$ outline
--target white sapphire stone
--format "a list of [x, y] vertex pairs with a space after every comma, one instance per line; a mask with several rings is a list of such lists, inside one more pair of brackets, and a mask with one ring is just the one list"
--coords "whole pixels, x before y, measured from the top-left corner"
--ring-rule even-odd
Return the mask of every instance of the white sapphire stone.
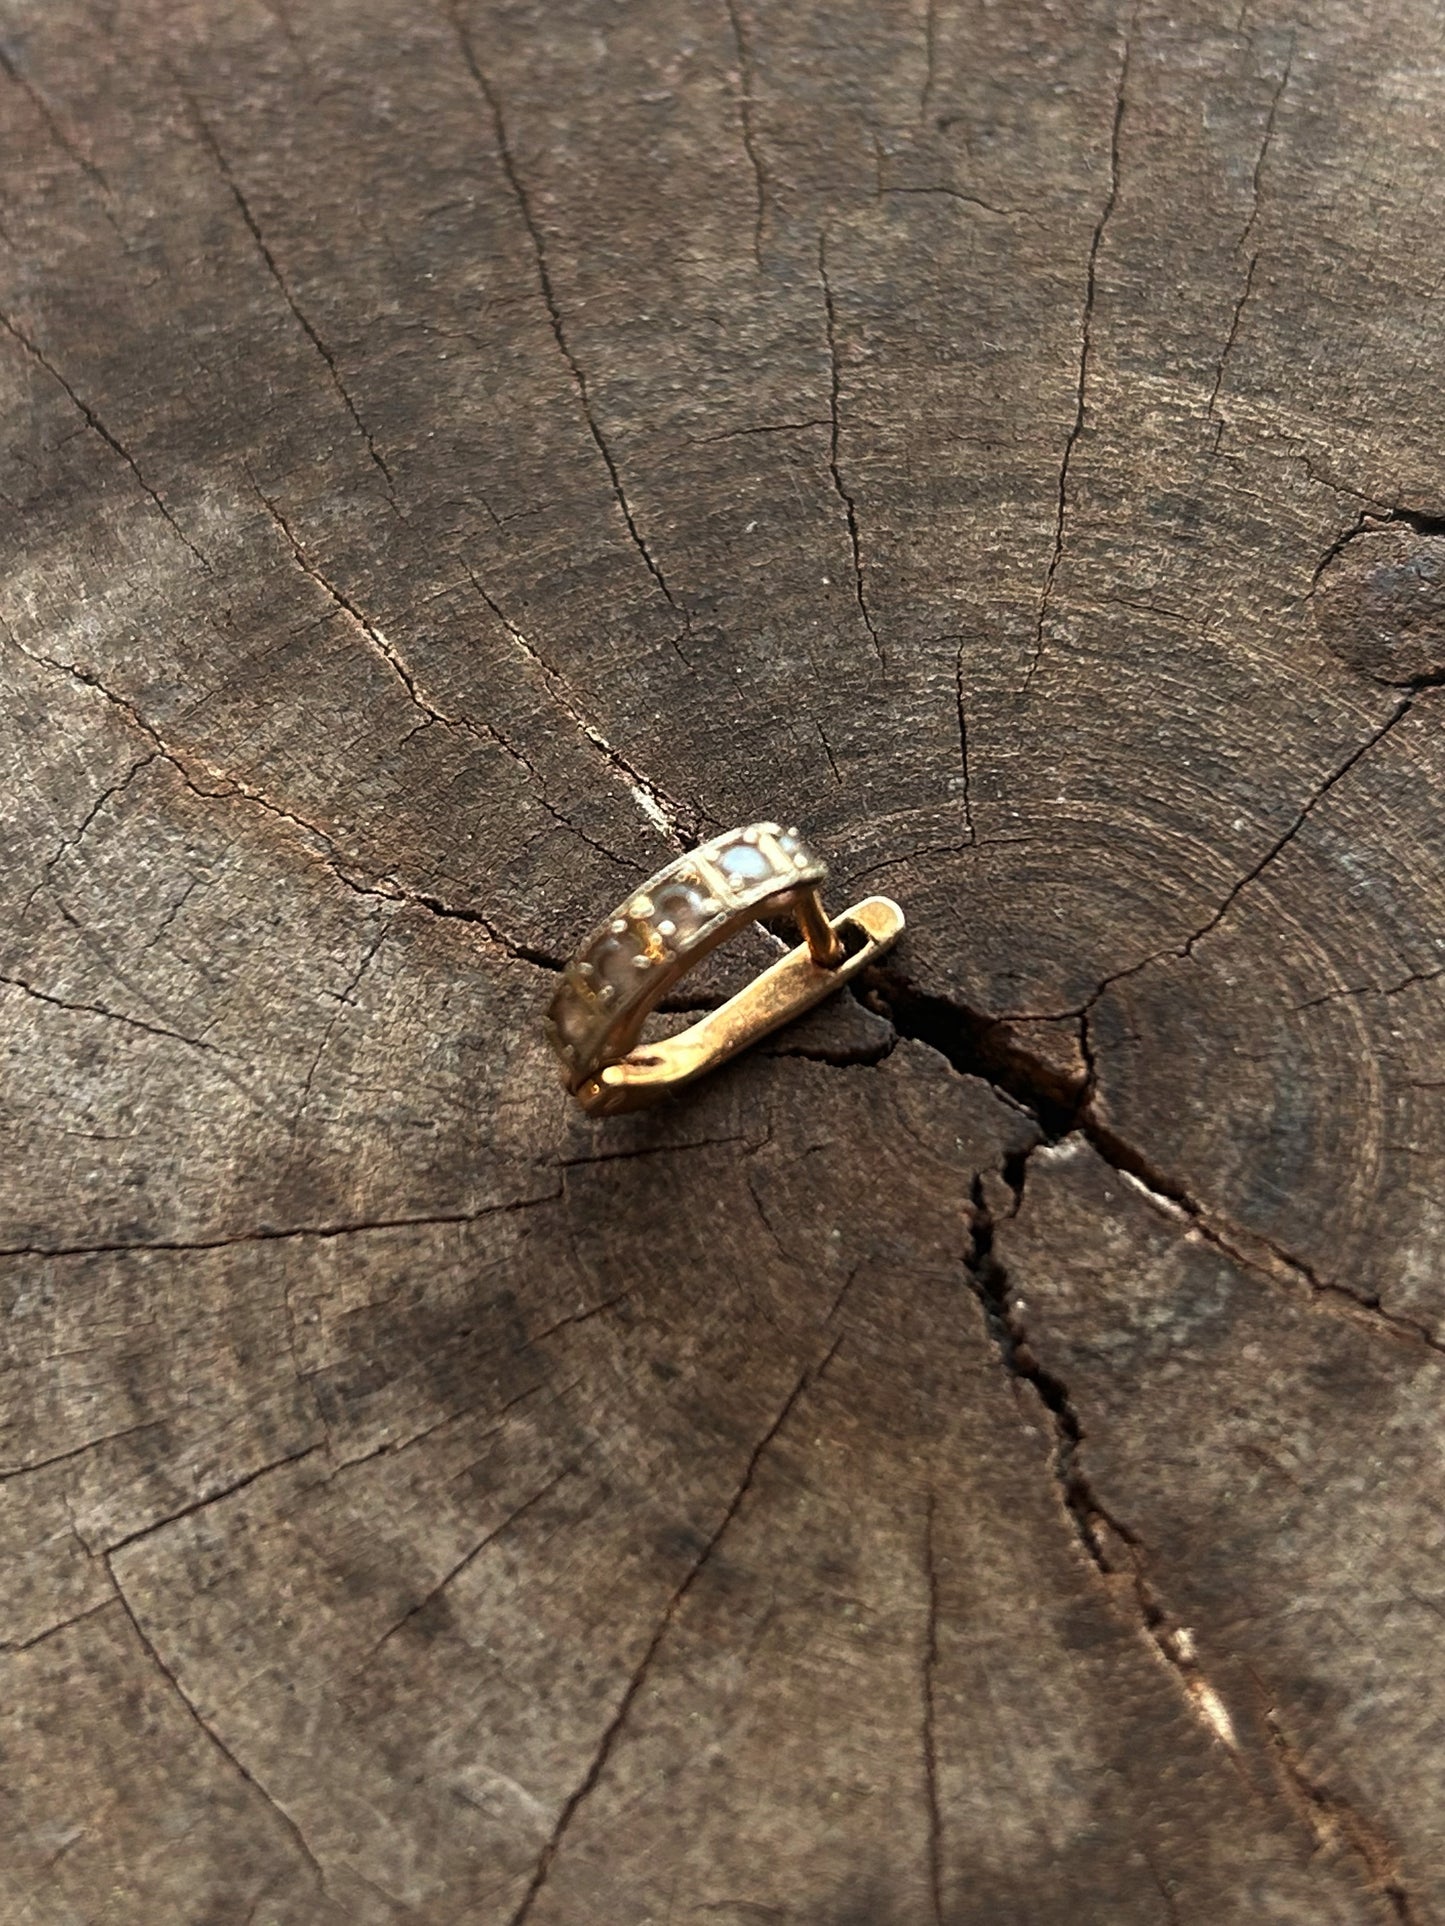
[[756, 844], [738, 842], [720, 852], [716, 860], [718, 866], [733, 883], [743, 887], [765, 880], [773, 874], [773, 866], [762, 850]]

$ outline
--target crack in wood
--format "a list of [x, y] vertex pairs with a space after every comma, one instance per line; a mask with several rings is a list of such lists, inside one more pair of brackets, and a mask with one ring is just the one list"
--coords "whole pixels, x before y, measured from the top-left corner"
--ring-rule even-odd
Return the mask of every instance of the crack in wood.
[[457, 0], [451, 0], [447, 10], [467, 70], [487, 106], [493, 127], [498, 157], [533, 249], [539, 286], [558, 350], [569, 370], [587, 428], [606, 469], [617, 505], [632, 543], [667, 603], [691, 626], [685, 609], [679, 604], [641, 531], [622, 482], [619, 466], [597, 418], [584, 369], [571, 344], [555, 289], [543, 235], [511, 147], [499, 97], [482, 67]]
[[1343, 1316], [1374, 1335], [1445, 1354], [1445, 1342], [1417, 1321], [1388, 1309], [1378, 1297], [1323, 1276], [1297, 1255], [1263, 1233], [1233, 1225], [1114, 1129], [1101, 1115], [1097, 1099], [1098, 1075], [1086, 1011], [1066, 1012], [1080, 1019], [1080, 1044], [1087, 1071], [1082, 1082], [1070, 1081], [1017, 1042], [1011, 1027], [1017, 1017], [987, 1015], [957, 1000], [921, 992], [891, 965], [873, 965], [854, 991], [869, 1009], [891, 1022], [899, 1034], [932, 1046], [960, 1073], [981, 1078], [1037, 1119], [1045, 1142], [1057, 1144], [1076, 1132], [1111, 1167], [1139, 1185], [1164, 1212], [1219, 1249], [1225, 1256], [1275, 1283], [1290, 1288], [1315, 1307]]
[[[420, 727], [436, 724], [470, 734], [475, 739], [492, 743], [519, 767], [535, 790], [539, 805], [562, 827], [619, 867], [635, 874], [635, 866], [579, 827], [548, 799], [543, 778], [531, 759], [488, 720], [444, 713], [422, 687], [404, 655], [361, 610], [357, 603], [313, 562], [276, 501], [265, 493], [247, 471], [256, 495], [284, 537], [299, 568], [360, 631], [378, 655], [386, 662], [425, 721]], [[402, 742], [410, 740], [420, 730], [413, 730]]]
[[833, 488], [844, 510], [852, 567], [855, 600], [881, 670], [886, 673], [887, 663], [881, 639], [868, 604], [861, 554], [859, 525], [855, 501], [843, 481], [840, 463], [841, 417], [841, 369], [837, 336], [837, 319], [834, 297], [827, 265], [827, 229], [818, 234], [818, 273], [823, 299], [826, 341], [829, 359], [829, 414], [830, 432], [829, 471]]
[[1344, 999], [1365, 998], [1388, 999], [1403, 993], [1411, 988], [1436, 982], [1445, 974], [1445, 964], [1432, 970], [1412, 972], [1392, 985], [1382, 986], [1369, 984], [1333, 990], [1305, 1000], [1291, 1007], [1295, 1013], [1319, 1007], [1330, 1002]]
[[203, 145], [210, 155], [222, 181], [230, 193], [259, 256], [291, 314], [326, 367], [331, 384], [350, 417], [366, 449], [369, 458], [382, 477], [387, 497], [393, 510], [398, 510], [391, 470], [377, 446], [374, 435], [362, 417], [340, 371], [336, 357], [300, 303], [282, 270], [220, 143], [194, 98], [182, 88], [181, 92]]
[[959, 638], [955, 667], [955, 695], [958, 729], [962, 787], [962, 811], [969, 844], [976, 844], [978, 840], [971, 809], [971, 783], [969, 753], [969, 728], [966, 707], [964, 676], [964, 655], [968, 638]]
[[[566, 959], [506, 936], [480, 911], [448, 903], [433, 893], [411, 889], [393, 877], [368, 882], [358, 877], [348, 865], [360, 861], [339, 850], [332, 834], [271, 799], [242, 779], [215, 768], [194, 752], [171, 746], [130, 700], [107, 687], [93, 671], [30, 650], [9, 634], [8, 641], [32, 663], [70, 677], [114, 706], [157, 747], [160, 755], [194, 796], [207, 802], [232, 801], [249, 804], [300, 831], [307, 850], [318, 857], [335, 879], [353, 893], [409, 905], [439, 918], [463, 921], [473, 925], [504, 956], [554, 973], [564, 968]], [[192, 766], [221, 787], [208, 790], [191, 773]]]
[[1104, 977], [1081, 1005], [1062, 1010], [1011, 1013], [1034, 1020], [1087, 1019], [1106, 993], [1116, 985], [1141, 973], [1152, 965], [1172, 958], [1181, 961], [1189, 959], [1199, 944], [1221, 926], [1240, 897], [1280, 858], [1319, 806], [1352, 770], [1411, 714], [1421, 690], [1435, 685], [1433, 676], [1408, 687], [1384, 722], [1323, 777], [1283, 830], [1249, 868], [1232, 885], [1208, 918], [1178, 943], [1153, 950], [1135, 962]]
[[139, 1617], [117, 1574], [111, 1555], [106, 1553], [104, 1562], [116, 1596], [144, 1653], [206, 1739], [263, 1803], [275, 1814], [313, 1877], [319, 1895], [329, 1902], [330, 1898], [323, 1869], [297, 1821], [243, 1762], [202, 1712], [142, 1625]]
[[529, 663], [537, 670], [551, 699], [623, 780], [645, 818], [681, 851], [702, 840], [709, 823], [699, 812], [684, 809], [651, 778], [645, 775], [611, 743], [581, 706], [565, 678], [508, 616], [473, 569], [463, 561], [462, 565], [480, 599]]
[[297, 1239], [329, 1240], [344, 1237], [418, 1228], [473, 1225], [494, 1216], [537, 1208], [559, 1201], [563, 1192], [559, 1188], [534, 1196], [515, 1199], [469, 1211], [456, 1211], [322, 1224], [281, 1227], [266, 1226], [222, 1236], [194, 1239], [148, 1240], [56, 1245], [20, 1245], [0, 1247], [0, 1257], [61, 1258], [142, 1253], [182, 1253], [225, 1249], [240, 1245], [259, 1244]]
[[1052, 547], [1036, 614], [1034, 650], [1019, 694], [1028, 694], [1042, 659], [1055, 581], [1064, 552], [1069, 511], [1069, 476], [1075, 448], [1085, 426], [1099, 255], [1106, 230], [1116, 206], [1120, 184], [1121, 135], [1126, 111], [1126, 97], [1135, 23], [1132, 19], [1124, 36], [1116, 86], [1110, 138], [1108, 188], [1091, 236], [1085, 271], [1085, 292], [1081, 319], [1074, 416], [1065, 441], [1058, 473], [1056, 510]]
[[[350, 1458], [335, 1459], [323, 1482], [328, 1486], [347, 1473], [383, 1457], [398, 1458], [443, 1430], [477, 1416], [487, 1408], [484, 1401], [478, 1401], [446, 1413], [440, 1418], [401, 1439], [388, 1438]], [[579, 1385], [577, 1380], [554, 1389], [546, 1379], [539, 1379], [489, 1413], [495, 1421], [474, 1441], [482, 1445], [504, 1432], [510, 1413], [546, 1389], [555, 1402], [560, 1402]], [[547, 1333], [529, 1337], [528, 1344], [537, 1344]], [[298, 1379], [308, 1374], [298, 1371]]]
[[924, 48], [924, 77], [920, 91], [918, 116], [920, 123], [926, 122], [931, 106], [936, 84], [938, 53], [938, 0], [925, 0], [923, 32]]
[[[0, 69], [29, 99], [56, 145], [102, 193], [108, 200], [112, 194], [111, 185], [105, 173], [72, 138], [63, 126], [41, 91], [17, 63], [4, 44], [0, 44]], [[114, 228], [113, 217], [109, 217]]]
[[[1149, 1552], [1140, 1535], [1104, 1502], [1082, 1462], [1086, 1431], [1067, 1383], [1041, 1361], [1031, 1344], [1007, 1269], [996, 1250], [996, 1225], [980, 1175], [973, 1184], [965, 1265], [1002, 1365], [1011, 1378], [1029, 1387], [1048, 1416], [1054, 1436], [1049, 1465], [1063, 1508], [1088, 1559], [1115, 1597], [1123, 1589], [1130, 1599], [1139, 1629], [1176, 1681], [1192, 1713], [1238, 1766], [1240, 1746], [1227, 1704], [1202, 1667], [1193, 1635], [1170, 1609], [1149, 1571]], [[1000, 1172], [1014, 1199], [1010, 1217], [1020, 1214], [1029, 1162], [1040, 1143], [1008, 1156]]]
[[[1280, 1776], [1323, 1851], [1332, 1852], [1343, 1849], [1354, 1854], [1363, 1864], [1370, 1882], [1384, 1897], [1401, 1926], [1425, 1926], [1424, 1916], [1417, 1911], [1403, 1882], [1397, 1854], [1383, 1828], [1363, 1815], [1344, 1797], [1308, 1770], [1304, 1760], [1287, 1736], [1277, 1710], [1270, 1702], [1263, 1716]], [[1256, 1674], [1261, 1695], [1269, 1702], [1271, 1695]]]
[[756, 204], [753, 243], [755, 265], [762, 271], [768, 202], [768, 183], [754, 124], [755, 105], [753, 80], [754, 66], [749, 38], [745, 29], [737, 0], [724, 0], [738, 56], [738, 100], [742, 145], [754, 176]]
[[68, 1616], [26, 1639], [0, 1642], [0, 1653], [11, 1655], [30, 1651], [97, 1615], [115, 1609], [118, 1601], [112, 1597], [108, 1597]]
[[0, 1468], [0, 1483], [5, 1483], [84, 1456], [108, 1444], [161, 1428], [165, 1421], [161, 1419], [152, 1419], [135, 1423], [87, 1440], [80, 1444], [38, 1459]]
[[89, 427], [126, 466], [141, 489], [178, 539], [207, 574], [213, 573], [210, 561], [186, 533], [127, 447], [38, 345], [8, 314], [0, 311], [0, 324], [26, 353], [63, 391]]
[[0, 985], [16, 989], [35, 1001], [51, 1007], [72, 1013], [94, 1015], [156, 1037], [178, 1042], [192, 1049], [219, 1054], [218, 1046], [203, 1038], [193, 1037], [167, 1027], [118, 1011], [100, 1003], [70, 1000], [44, 990], [15, 974], [0, 972]]
[[55, 868], [65, 855], [79, 846], [102, 809], [115, 797], [123, 792], [140, 772], [156, 760], [160, 751], [154, 751], [133, 762], [121, 778], [108, 786], [95, 797], [77, 827], [59, 843], [43, 865], [41, 874], [22, 904], [20, 914], [22, 918], [29, 912], [36, 896], [50, 885]]
[[391, 925], [384, 911], [377, 911], [378, 928], [340, 993], [323, 992], [334, 997], [336, 1008], [330, 1013], [304, 1077], [297, 1104], [290, 1123], [290, 1133], [294, 1139], [310, 1100], [315, 1077], [336, 1028], [345, 1010], [354, 1006], [355, 993], [386, 939]]
[[923, 185], [883, 185], [878, 188], [878, 198], [905, 197], [946, 198], [1005, 219], [1016, 218], [1020, 210], [991, 202], [970, 192], [945, 184]]
[[843, 1341], [839, 1336], [817, 1362], [803, 1369], [744, 1466], [742, 1475], [718, 1521], [667, 1602], [604, 1730], [582, 1779], [563, 1804], [521, 1900], [507, 1926], [524, 1926], [550, 1875], [555, 1859], [575, 1818], [600, 1781], [623, 1728], [655, 1660], [687, 1598], [706, 1569], [750, 1493], [762, 1461], [803, 1396], [824, 1374]]
[[475, 1563], [482, 1553], [547, 1496], [567, 1477], [575, 1472], [576, 1466], [567, 1466], [550, 1478], [537, 1490], [516, 1506], [495, 1526], [489, 1530], [458, 1560], [411, 1606], [375, 1640], [367, 1655], [369, 1661], [391, 1639], [402, 1631], [423, 1612]]
[[255, 1468], [194, 1500], [190, 1503], [103, 1546], [94, 1546], [77, 1530], [76, 1535], [91, 1557], [100, 1558], [109, 1563], [112, 1555], [151, 1538], [162, 1531], [231, 1497], [277, 1471], [304, 1462], [327, 1448], [324, 1441], [315, 1441]]
[[[1258, 220], [1263, 170], [1274, 136], [1279, 107], [1292, 72], [1296, 40], [1292, 35], [1283, 68], [1272, 95], [1251, 178], [1251, 195], [1248, 215], [1235, 245], [1236, 253], [1244, 251]], [[1257, 249], [1249, 254], [1243, 287], [1235, 303], [1225, 341], [1218, 359], [1206, 411], [1208, 416], [1216, 421], [1216, 452], [1226, 426], [1217, 411], [1217, 404], [1229, 358], [1235, 346], [1244, 310], [1251, 295], [1260, 255]]]

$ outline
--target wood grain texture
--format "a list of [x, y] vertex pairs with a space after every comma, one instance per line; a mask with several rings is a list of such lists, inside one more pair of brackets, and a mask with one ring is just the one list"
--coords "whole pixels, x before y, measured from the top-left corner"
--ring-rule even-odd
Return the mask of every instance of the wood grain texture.
[[[1425, 1], [1190, 4], [531, 0], [10, 0], [0, 11], [0, 727], [4, 734], [0, 942], [1, 1660], [2, 1912], [19, 1926], [1072, 1926], [1445, 1923], [1442, 1446], [1445, 1027], [1445, 399], [1445, 26]], [[800, 821], [834, 864], [838, 898], [884, 888], [909, 910], [907, 941], [870, 982], [657, 1113], [593, 1125], [564, 1106], [537, 1022], [562, 958], [600, 910], [697, 836], [767, 814]], [[764, 953], [761, 938], [708, 971], [712, 995]]]

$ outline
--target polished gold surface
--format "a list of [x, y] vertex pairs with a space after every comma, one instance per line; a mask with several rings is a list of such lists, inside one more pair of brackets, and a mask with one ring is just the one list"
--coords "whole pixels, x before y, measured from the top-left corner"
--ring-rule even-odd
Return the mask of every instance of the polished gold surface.
[[[887, 898], [873, 897], [830, 919], [818, 893], [827, 869], [795, 830], [762, 822], [714, 839], [666, 866], [592, 932], [568, 965], [548, 1012], [546, 1027], [570, 1091], [590, 1114], [609, 1114], [645, 1106], [708, 1071], [830, 994], [883, 952], [904, 929], [903, 912]], [[709, 952], [751, 922], [782, 913], [791, 914], [805, 940], [719, 1008], [672, 1037], [640, 1043], [644, 1021], [673, 986]]]

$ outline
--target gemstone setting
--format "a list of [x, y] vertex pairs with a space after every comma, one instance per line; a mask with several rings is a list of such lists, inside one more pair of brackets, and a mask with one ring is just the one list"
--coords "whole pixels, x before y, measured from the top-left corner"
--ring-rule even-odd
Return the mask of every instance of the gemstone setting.
[[624, 922], [621, 928], [612, 928], [589, 948], [586, 962], [599, 996], [607, 1000], [628, 998], [640, 982], [650, 960], [645, 946], [634, 929]]
[[726, 848], [719, 853], [718, 864], [730, 881], [741, 887], [746, 888], [759, 881], [765, 880], [773, 871], [766, 854], [755, 844], [741, 841]]
[[651, 894], [653, 926], [660, 938], [673, 947], [687, 942], [716, 913], [719, 906], [715, 898], [710, 897], [697, 882], [680, 877], [656, 888]]
[[804, 842], [796, 828], [782, 829], [775, 823], [760, 823], [715, 840], [697, 852], [718, 875], [723, 891], [736, 903], [752, 906], [768, 896], [787, 892], [799, 887], [823, 882], [827, 869]]

